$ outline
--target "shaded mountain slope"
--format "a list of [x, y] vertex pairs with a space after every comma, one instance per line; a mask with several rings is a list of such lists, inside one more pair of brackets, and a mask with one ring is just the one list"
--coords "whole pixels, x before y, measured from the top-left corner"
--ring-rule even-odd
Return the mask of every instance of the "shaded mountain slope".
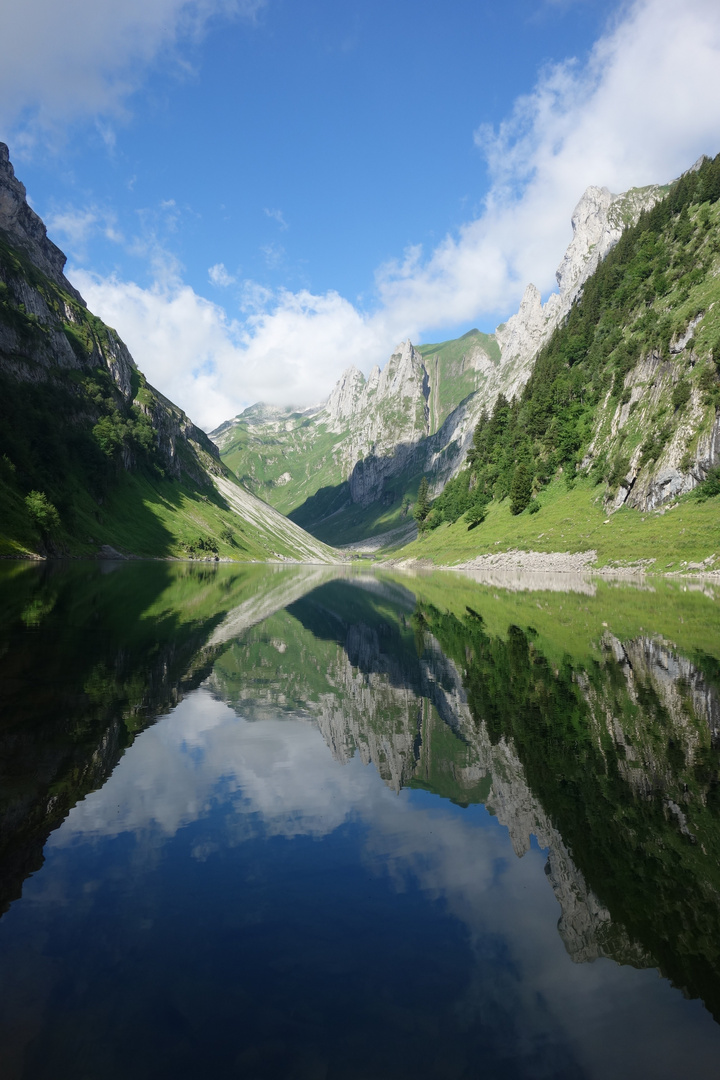
[[242, 490], [219, 458], [215, 445], [181, 410], [146, 382], [118, 335], [88, 310], [83, 299], [64, 276], [65, 255], [48, 239], [44, 225], [27, 204], [24, 187], [15, 177], [6, 146], [0, 146], [0, 555], [94, 555], [105, 545], [136, 555], [253, 558], [329, 559], [333, 554], [269, 506]]

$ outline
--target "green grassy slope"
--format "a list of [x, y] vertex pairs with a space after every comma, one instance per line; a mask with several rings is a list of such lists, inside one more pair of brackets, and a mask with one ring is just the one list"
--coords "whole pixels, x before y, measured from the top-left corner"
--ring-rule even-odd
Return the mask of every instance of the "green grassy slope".
[[[346, 480], [338, 460], [338, 448], [347, 436], [347, 431], [339, 433], [328, 432], [326, 424], [316, 423], [300, 414], [290, 414], [282, 424], [282, 430], [274, 430], [241, 420], [233, 428], [222, 448], [221, 456], [224, 463], [250, 491], [262, 498], [284, 514], [289, 514], [323, 487], [338, 487]], [[292, 469], [293, 480], [286, 484], [282, 477]]]
[[715, 555], [720, 566], [720, 507], [716, 498], [701, 503], [691, 495], [683, 497], [671, 510], [646, 512], [624, 507], [611, 516], [604, 510], [602, 490], [589, 479], [580, 479], [569, 492], [563, 478], [556, 478], [538, 497], [539, 512], [532, 514], [526, 511], [516, 516], [511, 513], [509, 500], [490, 503], [484, 522], [469, 530], [465, 516], [454, 523], [444, 523], [393, 554], [398, 557], [427, 559], [438, 565], [452, 565], [483, 555], [513, 550], [547, 552], [574, 552], [597, 551], [597, 566], [630, 565], [645, 561], [651, 570], [676, 571], [685, 569], [688, 563], [698, 563]]
[[430, 344], [418, 346], [428, 373], [430, 392], [428, 403], [430, 418], [430, 434], [435, 433], [451, 413], [464, 399], [477, 390], [481, 380], [472, 361], [473, 352], [483, 350], [494, 364], [500, 363], [500, 349], [494, 336], [472, 329], [460, 337], [437, 344]]

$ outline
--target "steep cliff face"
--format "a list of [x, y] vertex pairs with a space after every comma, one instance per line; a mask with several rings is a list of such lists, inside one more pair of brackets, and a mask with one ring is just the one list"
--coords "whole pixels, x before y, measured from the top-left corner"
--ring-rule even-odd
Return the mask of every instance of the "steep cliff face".
[[[712, 391], [720, 348], [714, 339], [719, 321], [713, 297], [702, 297], [703, 307], [672, 340], [666, 350], [652, 347], [642, 355], [624, 379], [620, 402], [609, 393], [599, 411], [594, 438], [583, 460], [584, 467], [592, 467], [602, 455], [617, 462], [616, 484], [607, 492], [606, 503], [609, 513], [624, 505], [645, 511], [654, 510], [676, 498], [695, 489], [720, 462], [720, 416]], [[702, 334], [706, 322], [705, 349], [699, 348], [695, 336]], [[711, 337], [714, 344], [707, 350]]]
[[325, 539], [338, 534], [343, 541], [404, 523], [421, 475], [428, 475], [432, 496], [462, 467], [478, 418], [502, 394], [510, 399], [521, 391], [531, 372], [536, 355], [571, 309], [585, 282], [628, 226], [666, 190], [655, 186], [614, 195], [604, 188], [588, 187], [572, 215], [573, 237], [556, 274], [559, 288], [543, 306], [538, 288], [528, 284], [518, 312], [490, 336], [474, 330], [457, 340], [417, 348], [407, 341], [396, 348], [382, 371], [376, 367], [367, 379], [355, 368], [347, 369], [323, 405], [298, 413], [255, 406], [211, 433], [225, 462], [260, 495]]
[[330, 557], [325, 547], [227, 479], [228, 489], [221, 495], [216, 485], [229, 476], [214, 443], [180, 409], [147, 383], [117, 333], [88, 311], [85, 302], [64, 276], [65, 256], [47, 237], [45, 226], [28, 205], [24, 186], [15, 177], [6, 146], [0, 143], [0, 508], [0, 554], [93, 554], [113, 546], [135, 554], [217, 554], [257, 556], [279, 554], [283, 557]]
[[[614, 659], [623, 678], [630, 709], [618, 710], [612, 687], [582, 684], [591, 706], [595, 739], [600, 747], [609, 738], [616, 747], [621, 747], [617, 768], [630, 789], [640, 798], [651, 798], [655, 792], [663, 791], [666, 814], [675, 819], [682, 834], [693, 840], [682, 806], [692, 806], [698, 795], [676, 780], [677, 771], [697, 772], [707, 748], [720, 746], [720, 703], [716, 688], [698, 667], [677, 653], [670, 643], [645, 636], [621, 643], [614, 635], [607, 633], [602, 642], [605, 653]], [[655, 713], [654, 719], [662, 725], [664, 738], [659, 740], [657, 726], [646, 723], [648, 707]], [[668, 744], [675, 749], [673, 760], [668, 754]]]
[[[620, 239], [587, 279], [564, 319], [540, 349], [521, 395], [512, 403], [502, 399], [476, 429], [466, 467], [444, 490], [427, 519], [428, 528], [456, 522], [469, 513], [483, 514], [489, 503], [506, 500], [512, 516], [540, 511], [549, 485], [582, 480], [586, 492], [601, 484], [591, 503], [610, 512], [625, 506], [650, 512], [703, 484], [700, 499], [716, 494], [720, 452], [720, 155], [685, 174], [632, 225], [634, 210]], [[542, 315], [536, 298], [528, 297], [526, 320], [537, 329]], [[564, 502], [573, 501], [566, 486]]]
[[12, 239], [15, 244], [43, 274], [81, 304], [85, 305], [80, 295], [64, 276], [66, 258], [63, 252], [49, 240], [44, 223], [27, 203], [25, 186], [15, 177], [7, 145], [0, 143], [0, 231]]
[[496, 331], [505, 365], [516, 367], [517, 389], [524, 385], [529, 373], [527, 368], [555, 329], [565, 317], [580, 293], [584, 284], [619, 239], [625, 227], [636, 223], [642, 211], [650, 209], [667, 191], [667, 187], [653, 185], [614, 195], [606, 188], [588, 187], [572, 213], [572, 239], [556, 272], [558, 292], [551, 295], [543, 306], [540, 294], [533, 284], [527, 286], [519, 311]]
[[501, 363], [472, 398], [453, 415], [441, 437], [429, 445], [425, 469], [434, 476], [433, 492], [437, 493], [461, 468], [470, 445], [474, 428], [483, 411], [490, 411], [500, 393], [510, 400], [521, 392], [529, 378], [536, 358], [555, 330], [561, 324], [580, 295], [585, 284], [628, 226], [636, 223], [642, 211], [650, 209], [668, 189], [657, 184], [615, 195], [606, 188], [589, 187], [576, 206], [571, 219], [573, 234], [572, 239], [556, 272], [558, 291], [551, 294], [543, 306], [540, 292], [532, 283], [527, 286], [517, 313], [496, 329], [495, 336], [501, 352]]
[[[25, 188], [15, 176], [6, 145], [0, 143], [0, 357], [2, 374], [24, 382], [67, 388], [69, 383], [81, 388], [82, 379], [108, 375], [103, 387], [121, 408], [134, 406], [149, 419], [157, 436], [157, 453], [163, 467], [178, 479], [184, 473], [200, 484], [206, 479], [207, 467], [224, 473], [215, 444], [189, 420], [185, 414], [145, 382], [127, 348], [116, 333], [89, 312], [84, 300], [64, 276], [65, 256], [48, 238], [44, 224], [27, 204]], [[89, 412], [96, 422], [104, 415], [100, 404], [78, 388], [78, 417]], [[132, 469], [138, 454], [128, 439], [123, 447], [123, 465]]]

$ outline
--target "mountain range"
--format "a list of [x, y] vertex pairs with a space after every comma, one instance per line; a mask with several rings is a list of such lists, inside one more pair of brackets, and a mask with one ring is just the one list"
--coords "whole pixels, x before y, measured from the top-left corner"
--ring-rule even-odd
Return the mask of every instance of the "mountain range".
[[432, 494], [436, 494], [463, 466], [477, 421], [501, 394], [512, 400], [526, 384], [539, 351], [565, 319], [583, 287], [626, 228], [667, 193], [669, 187], [651, 186], [613, 195], [606, 188], [588, 187], [572, 214], [572, 239], [557, 270], [558, 291], [551, 294], [543, 306], [538, 288], [528, 285], [517, 313], [490, 335], [473, 329], [458, 339], [415, 347], [409, 340], [396, 347], [382, 371], [376, 366], [367, 378], [355, 367], [346, 369], [325, 403], [299, 411], [256, 404], [210, 433], [227, 465], [235, 471], [245, 485], [319, 537], [333, 543], [347, 543], [410, 523], [408, 505], [415, 500], [420, 477], [427, 474]]
[[[518, 311], [491, 334], [472, 329], [458, 339], [432, 344], [400, 343], [382, 370], [347, 369], [323, 404], [299, 410], [256, 404], [207, 435], [143, 376], [116, 332], [94, 316], [64, 274], [65, 256], [49, 239], [13, 170], [6, 145], [0, 148], [0, 555], [328, 561], [346, 557], [337, 547], [369, 551], [402, 549], [404, 556], [445, 563], [509, 549], [586, 552], [589, 561], [656, 560], [656, 568], [709, 567], [717, 557], [717, 495], [720, 486], [720, 158], [702, 158], [677, 181], [613, 194], [605, 188], [588, 187], [572, 214], [572, 239], [557, 271], [558, 289], [543, 302], [537, 287], [528, 284]], [[658, 528], [642, 529], [649, 513]]]

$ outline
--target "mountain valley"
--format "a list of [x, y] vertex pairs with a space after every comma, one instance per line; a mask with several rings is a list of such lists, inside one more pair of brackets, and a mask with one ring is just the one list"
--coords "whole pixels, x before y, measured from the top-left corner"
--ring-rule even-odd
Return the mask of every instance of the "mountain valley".
[[333, 561], [360, 551], [448, 564], [513, 550], [581, 552], [599, 565], [635, 563], [658, 569], [711, 568], [717, 556], [717, 507], [713, 497], [720, 488], [720, 158], [703, 158], [676, 182], [613, 195], [605, 188], [588, 188], [572, 214], [573, 237], [557, 272], [558, 290], [544, 302], [536, 286], [528, 284], [518, 311], [491, 334], [472, 329], [458, 339], [416, 346], [408, 340], [397, 346], [382, 370], [347, 369], [324, 404], [299, 410], [256, 404], [207, 435], [145, 379], [117, 334], [94, 315], [64, 275], [65, 258], [27, 203], [4, 146], [0, 150], [0, 498], [3, 508], [0, 555]]
[[667, 192], [668, 187], [651, 186], [614, 196], [605, 188], [588, 188], [572, 214], [573, 237], [557, 272], [558, 290], [543, 304], [536, 286], [528, 285], [517, 313], [491, 335], [472, 329], [459, 339], [415, 347], [409, 340], [397, 346], [382, 372], [377, 366], [366, 379], [356, 368], [347, 369], [324, 404], [300, 411], [255, 405], [211, 433], [226, 464], [256, 493], [326, 542], [348, 543], [413, 522], [408, 508], [414, 503], [421, 476], [428, 476], [431, 494], [438, 494], [463, 465], [477, 421], [501, 394], [510, 399], [520, 393], [528, 379], [538, 352], [569, 313], [584, 284], [630, 224]]

